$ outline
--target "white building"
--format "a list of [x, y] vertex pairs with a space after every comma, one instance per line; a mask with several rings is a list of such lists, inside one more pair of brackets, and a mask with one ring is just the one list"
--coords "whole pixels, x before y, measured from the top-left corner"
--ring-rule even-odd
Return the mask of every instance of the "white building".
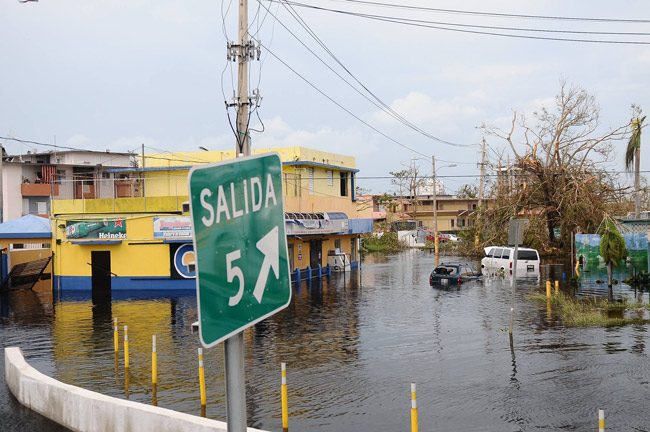
[[[49, 217], [51, 197], [63, 195], [72, 198], [95, 198], [95, 188], [101, 179], [111, 178], [112, 174], [104, 172], [104, 168], [128, 167], [132, 166], [131, 153], [119, 153], [95, 151], [82, 151], [75, 150], [39, 153], [29, 153], [12, 156], [5, 156], [1, 167], [3, 205], [2, 222], [12, 220], [28, 214]], [[72, 180], [67, 182], [61, 180]]]

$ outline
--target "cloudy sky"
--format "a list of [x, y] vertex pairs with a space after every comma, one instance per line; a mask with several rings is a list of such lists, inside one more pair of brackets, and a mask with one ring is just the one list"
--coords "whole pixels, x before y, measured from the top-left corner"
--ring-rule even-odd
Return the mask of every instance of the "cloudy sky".
[[[552, 103], [561, 81], [587, 89], [599, 102], [603, 131], [629, 122], [632, 102], [650, 111], [650, 23], [503, 17], [474, 14], [383, 7], [343, 0], [296, 0], [325, 8], [429, 22], [429, 26], [495, 33], [523, 34], [538, 37], [646, 42], [642, 44], [587, 43], [515, 38], [410, 26], [299, 6], [249, 0], [250, 30], [269, 50], [262, 50], [262, 61], [251, 63], [250, 87], [258, 88], [263, 100], [250, 126], [264, 133], [253, 133], [253, 147], [301, 145], [356, 156], [362, 186], [378, 193], [390, 187], [384, 177], [416, 158], [423, 172], [430, 172], [429, 155], [437, 156], [440, 175], [461, 174], [476, 175], [479, 156], [480, 124], [507, 126], [513, 111], [530, 112]], [[0, 135], [79, 148], [137, 152], [144, 142], [148, 152], [161, 151], [234, 148], [234, 137], [229, 126], [224, 100], [232, 97], [237, 68], [226, 60], [226, 42], [237, 37], [237, 1], [175, 0], [127, 0], [98, 1], [44, 0], [26, 3], [3, 0], [0, 11]], [[452, 1], [398, 0], [394, 4], [489, 13], [566, 17], [650, 20], [650, 3], [642, 0], [510, 1]], [[467, 147], [453, 146], [432, 140], [398, 122], [357, 93], [300, 43], [304, 44], [351, 83], [360, 88], [289, 13], [292, 9], [349, 71], [382, 102], [429, 134]], [[596, 32], [600, 34], [509, 31], [468, 26], [505, 27], [563, 31]], [[6, 141], [4, 145], [10, 154], [46, 148]], [[477, 179], [445, 179], [448, 192]], [[612, 169], [620, 169], [625, 144], [620, 142]], [[504, 145], [491, 137], [487, 137], [492, 156]], [[650, 151], [642, 152], [642, 167], [650, 167]], [[606, 33], [649, 33], [645, 35], [601, 34]]]

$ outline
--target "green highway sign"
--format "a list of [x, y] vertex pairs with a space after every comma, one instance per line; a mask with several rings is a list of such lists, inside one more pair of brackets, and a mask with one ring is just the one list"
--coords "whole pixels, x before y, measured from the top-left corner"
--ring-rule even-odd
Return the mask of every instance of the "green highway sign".
[[217, 344], [288, 306], [291, 299], [290, 277], [285, 228], [280, 159], [276, 153], [235, 159], [231, 161], [193, 168], [189, 174], [190, 202], [196, 259], [197, 296], [199, 319], [199, 331], [201, 343], [207, 348]]

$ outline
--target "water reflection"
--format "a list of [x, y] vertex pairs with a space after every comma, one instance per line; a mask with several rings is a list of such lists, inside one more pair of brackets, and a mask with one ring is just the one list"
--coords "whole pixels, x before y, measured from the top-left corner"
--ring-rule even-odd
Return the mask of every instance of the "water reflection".
[[[244, 332], [249, 425], [274, 431], [281, 428], [280, 395], [280, 362], [287, 362], [291, 429], [312, 431], [351, 430], [392, 431], [409, 427], [408, 383], [417, 382], [421, 429], [458, 431], [559, 429], [584, 430], [593, 427], [595, 405], [611, 409], [607, 424], [615, 430], [644, 430], [646, 419], [635, 401], [642, 400], [650, 389], [650, 363], [645, 352], [647, 326], [583, 329], [564, 329], [550, 306], [529, 301], [526, 295], [545, 290], [537, 280], [519, 280], [515, 297], [515, 317], [512, 347], [508, 333], [511, 293], [509, 280], [496, 278], [467, 283], [450, 291], [428, 287], [428, 275], [434, 263], [434, 256], [417, 250], [390, 256], [366, 256], [361, 272], [347, 273], [293, 287], [293, 300], [286, 310]], [[196, 302], [193, 292], [116, 292], [109, 301], [75, 293], [58, 296], [53, 308], [31, 294], [12, 294], [4, 321], [11, 322], [11, 335], [5, 343], [22, 344], [28, 357], [51, 362], [44, 367], [58, 379], [111, 395], [214, 418], [225, 419], [223, 352], [221, 345], [205, 352], [208, 410], [201, 412], [196, 356], [198, 337], [189, 330], [196, 317]], [[130, 371], [125, 375], [122, 347], [116, 358], [113, 348], [113, 319], [117, 317], [120, 329], [129, 325]], [[157, 335], [158, 385], [151, 385], [151, 335]], [[564, 272], [560, 266], [549, 266], [547, 276], [561, 278]], [[635, 297], [634, 291], [620, 285], [616, 295]], [[40, 333], [21, 331], [36, 323], [48, 330]], [[584, 296], [594, 294], [586, 281], [580, 290]]]

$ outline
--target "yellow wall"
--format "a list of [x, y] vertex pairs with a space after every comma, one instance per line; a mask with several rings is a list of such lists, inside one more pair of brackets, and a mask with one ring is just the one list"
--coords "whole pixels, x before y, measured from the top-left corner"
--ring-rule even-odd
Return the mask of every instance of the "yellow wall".
[[143, 198], [92, 199], [80, 200], [51, 200], [52, 215], [81, 214], [90, 217], [94, 214], [100, 217], [113, 213], [156, 212], [176, 212], [182, 210], [182, 203], [189, 200], [187, 195], [179, 196], [155, 196]]
[[[92, 276], [92, 267], [86, 263], [91, 263], [91, 251], [111, 251], [111, 271], [118, 276], [170, 276], [169, 244], [165, 244], [158, 240], [153, 240], [153, 216], [126, 216], [127, 239], [117, 244], [92, 245], [74, 244], [65, 238], [64, 229], [58, 228], [60, 224], [65, 225], [66, 220], [61, 218], [54, 220], [57, 238], [62, 240], [60, 245], [53, 245], [55, 253], [55, 274], [65, 276]], [[128, 244], [144, 240], [149, 244]], [[74, 216], [69, 219], [80, 219]]]
[[[328, 264], [327, 258], [329, 250], [335, 250], [335, 240], [340, 238], [340, 250], [346, 253], [351, 260], [357, 261], [359, 260], [358, 249], [358, 240], [356, 236], [352, 235], [344, 235], [336, 236], [332, 235], [322, 239], [322, 243], [321, 266], [324, 267]], [[304, 269], [310, 265], [310, 242], [307, 238], [302, 240], [295, 238], [289, 237], [288, 240], [289, 245], [293, 245], [293, 266], [292, 271], [296, 268]], [[354, 239], [357, 244], [357, 256], [355, 257], [351, 256], [352, 246], [350, 241]], [[301, 254], [303, 259], [299, 259]]]
[[[145, 155], [145, 167], [165, 167], [197, 165], [198, 164], [219, 162], [235, 158], [235, 151], [234, 150], [212, 151], [170, 152], [157, 154]], [[252, 154], [257, 155], [272, 152], [278, 153], [281, 160], [285, 162], [298, 160], [315, 162], [346, 167], [347, 168], [355, 168], [355, 158], [351, 156], [347, 156], [329, 152], [305, 148], [306, 147], [295, 146], [293, 147], [271, 148], [257, 148], [252, 150]]]
[[188, 195], [188, 176], [189, 170], [175, 170], [171, 171], [149, 171], [145, 172], [145, 197], [175, 196], [179, 195], [186, 196]]

